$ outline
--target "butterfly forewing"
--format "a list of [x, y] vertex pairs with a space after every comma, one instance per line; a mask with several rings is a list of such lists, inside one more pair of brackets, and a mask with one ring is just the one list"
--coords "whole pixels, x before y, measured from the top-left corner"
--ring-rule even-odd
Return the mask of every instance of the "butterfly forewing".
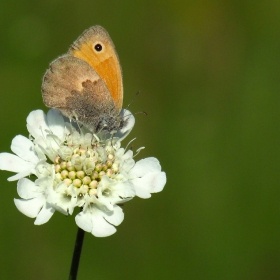
[[93, 67], [107, 86], [118, 110], [120, 111], [122, 107], [123, 97], [123, 88], [121, 67], [119, 61], [114, 45], [109, 35], [105, 29], [100, 26], [93, 26], [85, 31], [73, 44], [69, 49], [68, 54], [72, 55], [85, 61]]

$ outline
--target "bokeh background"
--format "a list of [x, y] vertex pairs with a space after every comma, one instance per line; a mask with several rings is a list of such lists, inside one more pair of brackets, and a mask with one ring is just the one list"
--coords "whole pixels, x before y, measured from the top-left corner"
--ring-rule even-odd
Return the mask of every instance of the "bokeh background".
[[[28, 136], [25, 124], [26, 116], [34, 109], [47, 110], [43, 104], [40, 91], [43, 74], [52, 60], [67, 51], [70, 44], [88, 27], [99, 24], [106, 28], [114, 41], [122, 64], [125, 94], [124, 107], [131, 103], [137, 92], [142, 91], [130, 106], [132, 112], [146, 111], [148, 115], [136, 114], [136, 126], [129, 138], [137, 137], [133, 147], [146, 146], [137, 159], [152, 156], [158, 157], [167, 176], [167, 184], [163, 192], [154, 195], [149, 200], [135, 199], [124, 206], [125, 219], [113, 236], [105, 238], [96, 238], [86, 233], [78, 279], [280, 279], [280, 113], [280, 2], [275, 0], [183, 1], [136, 0], [132, 1], [102, 1], [28, 0], [23, 2], [2, 0], [0, 12], [0, 93], [1, 99], [0, 122], [1, 133], [0, 152], [9, 151], [12, 138], [18, 134]], [[56, 213], [48, 223], [39, 227], [33, 225], [33, 220], [22, 215], [13, 205], [13, 198], [17, 196], [15, 182], [8, 183], [6, 179], [11, 173], [1, 171], [0, 176], [1, 187], [0, 220], [0, 279], [67, 279], [77, 228], [73, 218]]]

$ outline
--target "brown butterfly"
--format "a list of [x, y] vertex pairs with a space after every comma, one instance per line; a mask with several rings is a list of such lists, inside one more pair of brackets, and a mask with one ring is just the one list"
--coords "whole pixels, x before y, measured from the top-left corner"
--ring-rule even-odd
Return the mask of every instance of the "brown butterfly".
[[93, 132], [104, 130], [109, 132], [120, 129], [125, 126], [125, 121], [123, 117], [120, 113], [122, 108], [123, 98], [123, 87], [121, 66], [113, 43], [107, 31], [102, 26], [93, 26], [83, 32], [81, 36], [74, 42], [67, 53], [53, 61], [43, 77], [42, 90], [43, 101], [47, 107], [55, 108], [61, 111], [63, 115], [71, 119], [74, 119]]

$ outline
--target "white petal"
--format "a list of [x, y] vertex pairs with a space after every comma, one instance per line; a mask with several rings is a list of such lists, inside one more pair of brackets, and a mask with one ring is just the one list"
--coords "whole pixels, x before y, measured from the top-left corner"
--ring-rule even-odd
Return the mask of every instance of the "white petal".
[[43, 177], [35, 180], [35, 183], [36, 185], [41, 187], [45, 189], [51, 186], [51, 189], [54, 189], [52, 188], [53, 184], [53, 178], [50, 176], [46, 176], [48, 177]]
[[92, 233], [94, 236], [99, 237], [104, 237], [109, 236], [115, 233], [116, 231], [115, 227], [108, 223], [103, 217], [104, 212], [101, 211], [97, 209], [92, 212], [88, 212], [84, 213], [85, 212], [80, 212], [75, 218], [77, 225], [84, 230]]
[[45, 113], [41, 110], [35, 110], [30, 113], [27, 118], [27, 128], [29, 132], [33, 137], [38, 138], [46, 135], [46, 130], [50, 130], [49, 129], [47, 125], [46, 117]]
[[115, 156], [116, 158], [120, 158], [124, 155], [125, 151], [124, 148], [120, 148], [116, 151]]
[[[65, 210], [61, 207], [55, 204], [51, 204], [54, 210], [55, 210], [65, 215], [65, 216], [69, 216], [68, 215], [67, 209]], [[71, 215], [72, 215], [72, 213], [68, 213]]]
[[47, 176], [52, 176], [54, 171], [53, 166], [49, 164], [44, 160], [40, 161], [36, 166], [36, 170], [35, 174], [38, 178], [49, 177]]
[[137, 196], [144, 199], [152, 197], [151, 196], [151, 194], [149, 190], [149, 185], [145, 184], [147, 182], [141, 178], [137, 178], [132, 180], [136, 192], [136, 196]]
[[3, 170], [14, 172], [20, 172], [35, 168], [34, 167], [34, 164], [30, 163], [29, 163], [15, 155], [8, 153], [0, 153], [0, 169]]
[[154, 193], [162, 191], [166, 183], [166, 176], [165, 172], [152, 172], [147, 174], [141, 178], [137, 178], [133, 180], [132, 181], [134, 185], [136, 191], [136, 195], [139, 197], [143, 198], [147, 198], [151, 197], [150, 193]]
[[63, 140], [65, 139], [65, 125], [64, 120], [62, 115], [58, 110], [52, 109], [48, 111], [47, 116], [47, 122], [50, 129], [53, 133], [55, 135], [60, 139]]
[[65, 215], [68, 215], [67, 208], [70, 204], [71, 207], [71, 203], [72, 199], [65, 199], [62, 194], [59, 193], [53, 190], [52, 184], [51, 183], [48, 187], [46, 192], [47, 196], [47, 203], [51, 205], [55, 210]]
[[47, 158], [44, 152], [45, 151], [41, 149], [40, 144], [41, 139], [43, 143], [45, 146], [45, 139], [44, 141], [42, 137], [41, 136], [39, 141], [38, 142], [36, 138], [36, 142], [34, 139], [34, 144], [36, 144], [36, 146], [34, 146], [34, 149], [39, 160], [43, 160], [44, 159], [46, 160]]
[[25, 215], [31, 218], [35, 218], [36, 217], [43, 206], [45, 202], [45, 200], [42, 195], [38, 197], [29, 200], [19, 199], [14, 199], [14, 202], [19, 211], [23, 213]]
[[[129, 181], [125, 181], [127, 182], [120, 182], [115, 184], [111, 186], [110, 187], [112, 194], [113, 195], [115, 199], [113, 200], [111, 200], [111, 202], [116, 204], [118, 203], [122, 203], [123, 200], [127, 198], [131, 198], [135, 196], [136, 193], [134, 187], [133, 182]], [[111, 198], [112, 197], [108, 198], [111, 199]]]
[[114, 212], [110, 215], [106, 215], [105, 218], [107, 221], [115, 226], [118, 226], [124, 219], [124, 214], [122, 208], [118, 206], [114, 206]]
[[150, 179], [149, 183], [150, 187], [150, 192], [152, 193], [156, 193], [162, 191], [166, 183], [166, 173], [164, 172], [154, 172], [150, 175], [151, 174], [148, 174], [142, 178], [144, 179], [146, 177]]
[[19, 196], [24, 199], [29, 199], [34, 198], [41, 194], [39, 191], [39, 187], [35, 185], [35, 183], [30, 180], [26, 178], [23, 178], [19, 180], [17, 184], [17, 191]]
[[122, 162], [121, 167], [120, 165], [120, 169], [126, 171], [124, 172], [129, 172], [135, 164], [135, 162], [132, 157], [133, 157], [133, 152], [130, 150], [128, 150], [123, 156], [121, 160]]
[[[43, 150], [47, 148], [46, 142], [46, 138], [45, 140], [46, 135], [42, 135], [44, 136], [36, 136], [36, 137], [33, 141], [34, 144], [38, 146], [36, 147], [35, 145], [35, 150], [36, 148], [43, 151], [45, 151]], [[41, 134], [43, 134], [42, 132]]]
[[116, 232], [116, 228], [110, 224], [104, 219], [103, 215], [104, 213], [100, 211], [94, 213], [94, 216], [92, 213], [92, 228], [91, 232], [94, 236], [99, 237], [104, 237], [109, 236], [115, 233]]
[[50, 207], [50, 205], [46, 204], [44, 204], [43, 208], [41, 210], [37, 216], [37, 217], [34, 223], [36, 225], [40, 225], [45, 223], [49, 221], [50, 217], [51, 218], [55, 211], [54, 208]]
[[34, 151], [34, 146], [31, 140], [21, 135], [17, 135], [17, 136], [13, 138], [11, 146], [11, 150], [17, 155], [21, 158], [29, 162], [31, 162], [35, 164], [39, 161], [38, 157]]
[[121, 114], [124, 118], [126, 121], [126, 126], [119, 130], [114, 136], [120, 138], [120, 140], [123, 140], [130, 132], [133, 128], [135, 123], [135, 119], [133, 115], [129, 110], [123, 109], [121, 112]]
[[26, 170], [22, 172], [20, 172], [17, 174], [12, 176], [7, 179], [9, 181], [15, 181], [25, 177], [31, 174], [35, 174], [35, 170], [32, 168], [33, 169]]
[[132, 150], [129, 150], [126, 152], [125, 153], [122, 157], [122, 160], [125, 161], [129, 159], [132, 159], [133, 155], [133, 154]]
[[149, 157], [138, 161], [130, 171], [129, 173], [129, 177], [132, 178], [137, 178], [141, 177], [150, 172], [159, 171], [161, 171], [161, 167], [158, 160], [157, 159], [153, 157]]
[[65, 215], [68, 215], [68, 212], [71, 216], [73, 212], [76, 205], [77, 199], [76, 197], [72, 197], [70, 198], [65, 196], [65, 195], [62, 194], [56, 197], [58, 198], [55, 203], [52, 203], [52, 206], [58, 211]]
[[[109, 179], [106, 175], [102, 177], [101, 181], [98, 186], [97, 191], [98, 199], [97, 201], [108, 209], [108, 210], [113, 211], [113, 205], [126, 202], [127, 201], [131, 199], [135, 196], [135, 192], [133, 183], [129, 181], [123, 182], [114, 182], [116, 181]], [[104, 207], [104, 210], [100, 205], [99, 208], [105, 211], [106, 211]], [[106, 195], [102, 195], [105, 190]]]
[[76, 224], [82, 229], [87, 232], [91, 232], [92, 226], [92, 224], [91, 213], [87, 212], [80, 212], [75, 218]]
[[46, 141], [48, 148], [52, 150], [53, 151], [57, 151], [59, 148], [60, 143], [62, 142], [58, 137], [51, 135], [47, 135], [46, 137]]

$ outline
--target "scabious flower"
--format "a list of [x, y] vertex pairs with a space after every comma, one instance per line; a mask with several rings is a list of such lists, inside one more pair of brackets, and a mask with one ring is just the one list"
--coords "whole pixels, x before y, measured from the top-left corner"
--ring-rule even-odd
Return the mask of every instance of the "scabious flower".
[[121, 147], [121, 142], [133, 128], [135, 120], [132, 114], [126, 110], [121, 111], [127, 120], [126, 126], [113, 134], [104, 133], [92, 134], [84, 128], [77, 127], [77, 125], [61, 115], [59, 111], [52, 109], [46, 115], [40, 110], [32, 111], [27, 118], [27, 128], [30, 135], [29, 139], [18, 134], [12, 141], [11, 148], [14, 154], [6, 153], [0, 153], [0, 169], [14, 172], [18, 174], [8, 178], [9, 182], [18, 180], [17, 191], [21, 199], [14, 199], [15, 204], [19, 211], [27, 216], [35, 219], [35, 224], [40, 225], [49, 221], [56, 210], [65, 215], [71, 215], [76, 207], [82, 208], [81, 212], [74, 219], [80, 228], [98, 237], [103, 237], [111, 235], [115, 232], [116, 228], [124, 219], [124, 214], [120, 205], [130, 200], [135, 196], [148, 199], [152, 193], [161, 192], [166, 182], [166, 174], [162, 172], [159, 161], [152, 157], [135, 162], [133, 152]]

